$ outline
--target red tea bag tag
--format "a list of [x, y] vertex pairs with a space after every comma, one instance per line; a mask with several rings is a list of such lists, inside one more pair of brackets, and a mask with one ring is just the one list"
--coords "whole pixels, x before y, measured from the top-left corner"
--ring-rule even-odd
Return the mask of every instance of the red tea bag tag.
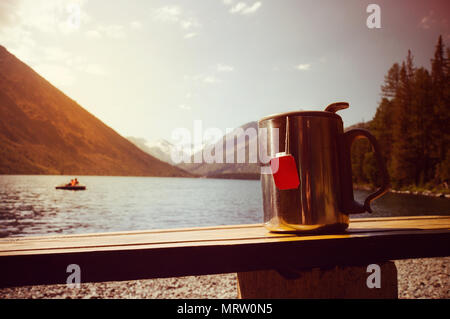
[[276, 187], [281, 190], [297, 189], [300, 183], [296, 164], [295, 159], [289, 152], [289, 117], [286, 117], [285, 142], [285, 152], [277, 153], [275, 158], [271, 159], [270, 163], [271, 167], [271, 171], [273, 176]]
[[272, 173], [276, 187], [281, 190], [296, 189], [300, 185], [296, 163], [294, 157], [286, 152], [277, 153], [275, 158], [271, 159], [270, 164]]

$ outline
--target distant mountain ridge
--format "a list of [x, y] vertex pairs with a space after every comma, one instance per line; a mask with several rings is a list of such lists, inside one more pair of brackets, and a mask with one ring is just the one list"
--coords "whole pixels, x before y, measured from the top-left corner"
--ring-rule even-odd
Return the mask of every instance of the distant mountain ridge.
[[[210, 177], [232, 179], [259, 179], [260, 169], [258, 163], [252, 163], [249, 159], [249, 149], [250, 145], [257, 145], [257, 133], [258, 131], [257, 122], [249, 122], [237, 128], [230, 133], [224, 136], [214, 144], [205, 144], [202, 149], [193, 155], [191, 163], [181, 163], [176, 166], [193, 174], [206, 177]], [[128, 137], [128, 140], [145, 152], [159, 159], [168, 163], [174, 164], [171, 158], [171, 154], [176, 146], [168, 141], [162, 139], [152, 142], [147, 142], [144, 138]], [[223, 155], [224, 153], [223, 163], [207, 163], [204, 161], [201, 163], [195, 163], [193, 159], [200, 153], [209, 148], [213, 149], [223, 147]], [[227, 152], [236, 158], [238, 151], [245, 155], [245, 163], [226, 163], [226, 157]], [[255, 135], [250, 138], [241, 139], [248, 129], [255, 131]], [[233, 147], [228, 149], [226, 148], [232, 143]]]
[[[224, 156], [223, 163], [182, 163], [177, 166], [187, 171], [201, 176], [221, 178], [240, 179], [259, 179], [260, 167], [257, 163], [252, 163], [249, 157], [250, 147], [252, 145], [258, 145], [257, 132], [258, 134], [258, 125], [256, 121], [245, 124], [237, 128], [230, 133], [225, 135], [217, 142], [213, 145], [206, 146], [202, 151], [206, 148], [223, 148]], [[237, 163], [237, 156], [238, 152], [245, 154], [245, 161], [242, 163]], [[226, 154], [228, 153], [235, 158], [235, 163], [226, 163]], [[253, 130], [256, 134], [250, 137], [244, 136], [248, 130]], [[252, 148], [252, 152], [257, 152], [257, 149]], [[233, 145], [233, 147], [229, 149], [228, 145]]]
[[144, 152], [102, 122], [60, 91], [29, 67], [7, 51], [4, 47], [0, 46], [0, 174], [56, 174], [79, 175], [151, 176], [177, 176], [184, 177], [192, 175], [178, 168], [161, 161]]
[[160, 160], [169, 164], [174, 165], [171, 156], [172, 151], [175, 146], [167, 140], [163, 139], [159, 139], [153, 142], [148, 142], [146, 139], [137, 137], [127, 137], [128, 140], [145, 152]]
[[[252, 143], [257, 143], [257, 135], [251, 139], [247, 138], [245, 140], [241, 139], [239, 144], [236, 137], [242, 137], [242, 132], [245, 132], [248, 128], [258, 131], [258, 123], [254, 121], [245, 124], [237, 128], [230, 133], [224, 136], [214, 145], [207, 145], [199, 152], [203, 152], [206, 147], [223, 147], [224, 155], [228, 150], [234, 156], [238, 151], [245, 152], [246, 158], [244, 163], [226, 163], [225, 158], [223, 163], [193, 163], [185, 163], [177, 164], [180, 168], [197, 175], [211, 178], [234, 179], [259, 179], [260, 175], [260, 166], [256, 163], [250, 163], [249, 158], [249, 148]], [[160, 140], [151, 144], [145, 144], [145, 139], [133, 138], [128, 138], [131, 140], [143, 150], [164, 161], [171, 162], [170, 157], [170, 152], [175, 146], [169, 142], [164, 140]], [[365, 123], [357, 123], [345, 129], [347, 130], [357, 128], [363, 128], [368, 129], [370, 125], [370, 121]], [[235, 139], [233, 149], [227, 149], [227, 143], [231, 139]]]

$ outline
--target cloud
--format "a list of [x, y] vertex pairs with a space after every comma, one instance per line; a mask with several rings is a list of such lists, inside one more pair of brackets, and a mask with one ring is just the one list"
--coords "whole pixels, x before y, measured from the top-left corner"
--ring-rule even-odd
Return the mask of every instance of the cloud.
[[300, 64], [294, 67], [296, 68], [296, 69], [301, 71], [305, 71], [310, 70], [311, 66], [311, 64]]
[[434, 15], [434, 11], [432, 9], [427, 15], [423, 17], [419, 23], [419, 27], [423, 28], [424, 29], [429, 29], [434, 25], [435, 25], [437, 21]]
[[182, 104], [178, 106], [180, 109], [187, 110], [191, 110], [191, 107], [183, 104]]
[[57, 1], [39, 0], [26, 1], [8, 0], [1, 0], [0, 11], [0, 24], [6, 22], [13, 22], [14, 26], [19, 27], [24, 27], [41, 32], [48, 33], [56, 33], [69, 34], [80, 29], [81, 25], [88, 22], [90, 18], [83, 9], [88, 0], [61, 0]]
[[[204, 73], [199, 74], [191, 76], [192, 75], [184, 75], [184, 79], [185, 81], [189, 81], [195, 85], [203, 84], [210, 85], [217, 84], [223, 81], [220, 78], [216, 76], [216, 74], [221, 73], [227, 73], [232, 72], [236, 69], [233, 66], [221, 63], [220, 63], [210, 69], [215, 71], [214, 72], [210, 72], [206, 74]], [[192, 93], [188, 93], [186, 96], [187, 100], [188, 99], [192, 97]]]
[[41, 42], [34, 40], [39, 38], [43, 34], [48, 34], [69, 35], [79, 30], [83, 24], [88, 23], [90, 19], [83, 9], [88, 0], [60, 0], [56, 1], [40, 0], [0, 0], [0, 34], [1, 44], [8, 48], [9, 51], [26, 63], [32, 66], [40, 64], [44, 65], [51, 59], [59, 59], [55, 56], [62, 52], [44, 52]]
[[[441, 16], [443, 15], [438, 12], [437, 14], [432, 10], [430, 10], [427, 15], [421, 18], [418, 27], [424, 29], [424, 30], [435, 29], [440, 29], [439, 32], [441, 34], [446, 38], [450, 38], [449, 22], [448, 22], [447, 18]], [[437, 15], [442, 15], [438, 18]]]
[[234, 67], [229, 65], [222, 64], [218, 64], [216, 68], [217, 71], [220, 72], [230, 72], [234, 71]]
[[75, 67], [79, 69], [81, 65], [85, 65], [87, 61], [88, 60], [84, 57], [78, 56], [77, 57], [71, 56], [66, 60], [66, 64], [71, 67]]
[[85, 31], [87, 32], [85, 33], [88, 38], [101, 38], [102, 36], [102, 34], [97, 30], [87, 30], [89, 31]]
[[125, 38], [126, 35], [124, 26], [120, 25], [110, 25], [106, 26], [102, 25], [100, 25], [93, 29], [89, 30], [85, 33], [87, 37], [92, 38], [100, 38], [105, 37], [113, 39], [120, 39]]
[[154, 10], [152, 14], [154, 20], [159, 21], [165, 23], [169, 23], [178, 25], [181, 29], [187, 32], [184, 37], [186, 39], [192, 38], [198, 34], [193, 31], [201, 27], [201, 25], [195, 16], [186, 12], [184, 12], [180, 6], [172, 5], [168, 5]]
[[68, 87], [73, 85], [76, 81], [76, 72], [80, 72], [96, 76], [104, 76], [108, 74], [101, 65], [94, 63], [89, 63], [85, 57], [78, 56], [74, 56], [70, 51], [66, 51], [58, 47], [47, 47], [43, 48], [35, 47], [32, 52], [34, 56], [34, 60], [30, 64], [35, 70], [55, 85], [59, 87]]
[[180, 25], [182, 28], [187, 30], [192, 28], [196, 28], [200, 27], [200, 25], [198, 21], [194, 18], [190, 17], [191, 18], [187, 18], [180, 21]]
[[35, 54], [39, 55], [39, 60], [44, 62], [37, 64], [41, 69], [50, 74], [54, 79], [57, 74], [62, 74], [64, 79], [63, 81], [65, 86], [71, 85], [74, 81], [74, 80], [69, 81], [68, 79], [74, 79], [74, 76], [68, 76], [71, 72], [78, 71], [97, 76], [105, 76], [107, 73], [102, 66], [96, 63], [89, 63], [85, 57], [77, 56], [73, 56], [69, 51], [65, 51], [58, 47], [47, 47], [39, 50], [35, 50]]
[[137, 30], [142, 29], [142, 23], [139, 21], [133, 21], [130, 23], [130, 27], [133, 29]]
[[18, 6], [19, 4], [19, 0], [3, 0], [1, 1], [0, 2], [0, 27], [11, 25], [15, 24], [18, 20], [19, 18], [17, 14]]
[[125, 36], [124, 27], [120, 25], [110, 25], [108, 26], [101, 26], [99, 30], [103, 33], [108, 37], [117, 39], [120, 38], [124, 38]]
[[189, 39], [194, 37], [198, 35], [196, 34], [198, 33], [192, 32], [187, 34], [183, 37], [186, 39]]
[[[68, 36], [84, 28], [84, 24], [89, 24], [90, 18], [83, 10], [87, 0], [0, 0], [0, 34], [1, 44], [7, 47], [9, 51], [30, 66], [56, 86], [63, 88], [71, 86], [75, 83], [80, 72], [97, 76], [107, 74], [100, 65], [87, 61], [85, 57], [74, 56], [72, 52], [64, 49], [64, 46], [46, 46], [44, 42], [39, 40], [44, 36]], [[117, 28], [104, 28], [96, 31], [100, 37], [103, 32], [111, 36], [121, 36], [121, 27]]]
[[233, 5], [231, 5], [235, 2], [231, 1], [224, 1], [225, 5], [231, 6], [230, 10], [228, 11], [232, 14], [235, 14], [248, 15], [252, 14], [259, 10], [262, 5], [262, 3], [260, 2], [256, 2], [252, 4], [254, 5], [250, 5], [244, 2], [238, 2], [237, 4]]
[[193, 82], [194, 83], [213, 84], [215, 84], [221, 82], [220, 79], [213, 75], [198, 74], [198, 75], [191, 76], [187, 75], [184, 76], [184, 80]]
[[170, 6], [165, 6], [154, 10], [153, 16], [156, 20], [164, 22], [177, 23], [180, 21], [181, 17], [181, 8], [178, 6], [172, 5], [168, 5]]
[[217, 78], [214, 76], [204, 76], [202, 79], [203, 82], [206, 83], [212, 84], [215, 83], [219, 82], [218, 78]]
[[99, 76], [104, 76], [108, 73], [98, 64], [89, 64], [82, 68], [81, 69], [81, 70], [89, 74]]
[[68, 52], [58, 47], [46, 47], [42, 49], [43, 53], [45, 56], [45, 60], [50, 61], [63, 61], [68, 59], [70, 55]]
[[107, 75], [107, 73], [103, 67], [99, 64], [95, 63], [91, 63], [84, 57], [79, 56], [75, 57], [71, 56], [69, 58], [64, 61], [66, 65], [74, 70], [92, 75], [97, 76], [103, 76]]

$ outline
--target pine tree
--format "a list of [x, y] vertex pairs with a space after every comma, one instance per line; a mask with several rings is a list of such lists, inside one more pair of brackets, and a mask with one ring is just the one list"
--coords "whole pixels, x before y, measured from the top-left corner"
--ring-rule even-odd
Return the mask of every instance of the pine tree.
[[446, 155], [446, 151], [449, 144], [450, 131], [449, 130], [450, 125], [449, 124], [450, 117], [449, 116], [449, 88], [448, 55], [446, 60], [444, 54], [444, 44], [442, 40], [442, 36], [440, 36], [437, 43], [434, 57], [431, 61], [432, 69], [431, 73], [434, 111], [434, 121], [435, 123], [433, 133], [433, 139], [432, 143], [435, 148], [435, 152], [434, 156], [436, 161], [441, 161], [445, 159]]
[[441, 183], [446, 187], [448, 187], [450, 166], [450, 150], [448, 149], [450, 145], [450, 114], [449, 116], [450, 108], [450, 49], [447, 48], [446, 53], [446, 57], [444, 57], [444, 44], [442, 40], [442, 36], [440, 36], [436, 48], [434, 58], [432, 62], [433, 100], [435, 115], [435, 122], [436, 124], [433, 131], [434, 144], [437, 155], [435, 159], [438, 163], [436, 166], [435, 178], [436, 182]]
[[412, 98], [412, 92], [414, 69], [412, 52], [409, 50], [406, 62], [403, 62], [399, 74], [399, 85], [395, 96], [393, 100], [394, 104], [393, 121], [393, 138], [394, 142], [392, 148], [392, 160], [390, 164], [390, 173], [392, 177], [393, 184], [398, 187], [411, 184], [414, 181], [415, 169], [413, 161], [414, 157], [411, 143], [411, 139], [409, 134], [411, 129], [410, 117]]
[[376, 138], [379, 144], [386, 162], [388, 162], [391, 157], [393, 140], [393, 127], [392, 129], [393, 122], [394, 106], [394, 102], [387, 99], [388, 98], [383, 98], [378, 107], [375, 115], [373, 119], [370, 124], [370, 129]]
[[395, 112], [395, 105], [396, 101], [395, 99], [398, 94], [400, 83], [400, 67], [398, 63], [394, 63], [388, 72], [381, 87], [382, 94], [382, 99], [378, 107], [375, 115], [370, 124], [370, 129], [377, 139], [379, 143], [387, 164], [389, 167], [391, 158], [393, 139], [393, 119]]
[[423, 184], [432, 177], [431, 168], [431, 152], [430, 141], [432, 140], [433, 118], [432, 89], [431, 77], [428, 71], [424, 68], [420, 68], [415, 71], [412, 86], [412, 92], [411, 111], [409, 115], [409, 119], [410, 127], [409, 131], [410, 145], [412, 160], [415, 164], [414, 183], [417, 185]]
[[385, 77], [384, 83], [381, 88], [382, 92], [382, 95], [384, 98], [391, 99], [395, 97], [397, 93], [400, 81], [400, 67], [398, 63], [395, 63], [389, 70], [387, 75]]

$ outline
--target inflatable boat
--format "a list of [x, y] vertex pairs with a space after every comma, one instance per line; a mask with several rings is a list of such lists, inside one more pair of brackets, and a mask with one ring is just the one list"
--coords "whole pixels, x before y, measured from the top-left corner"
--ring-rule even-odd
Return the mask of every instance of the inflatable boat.
[[62, 185], [60, 186], [56, 186], [55, 188], [59, 190], [74, 190], [72, 191], [86, 190], [86, 186], [78, 185], [74, 186], [66, 185]]

